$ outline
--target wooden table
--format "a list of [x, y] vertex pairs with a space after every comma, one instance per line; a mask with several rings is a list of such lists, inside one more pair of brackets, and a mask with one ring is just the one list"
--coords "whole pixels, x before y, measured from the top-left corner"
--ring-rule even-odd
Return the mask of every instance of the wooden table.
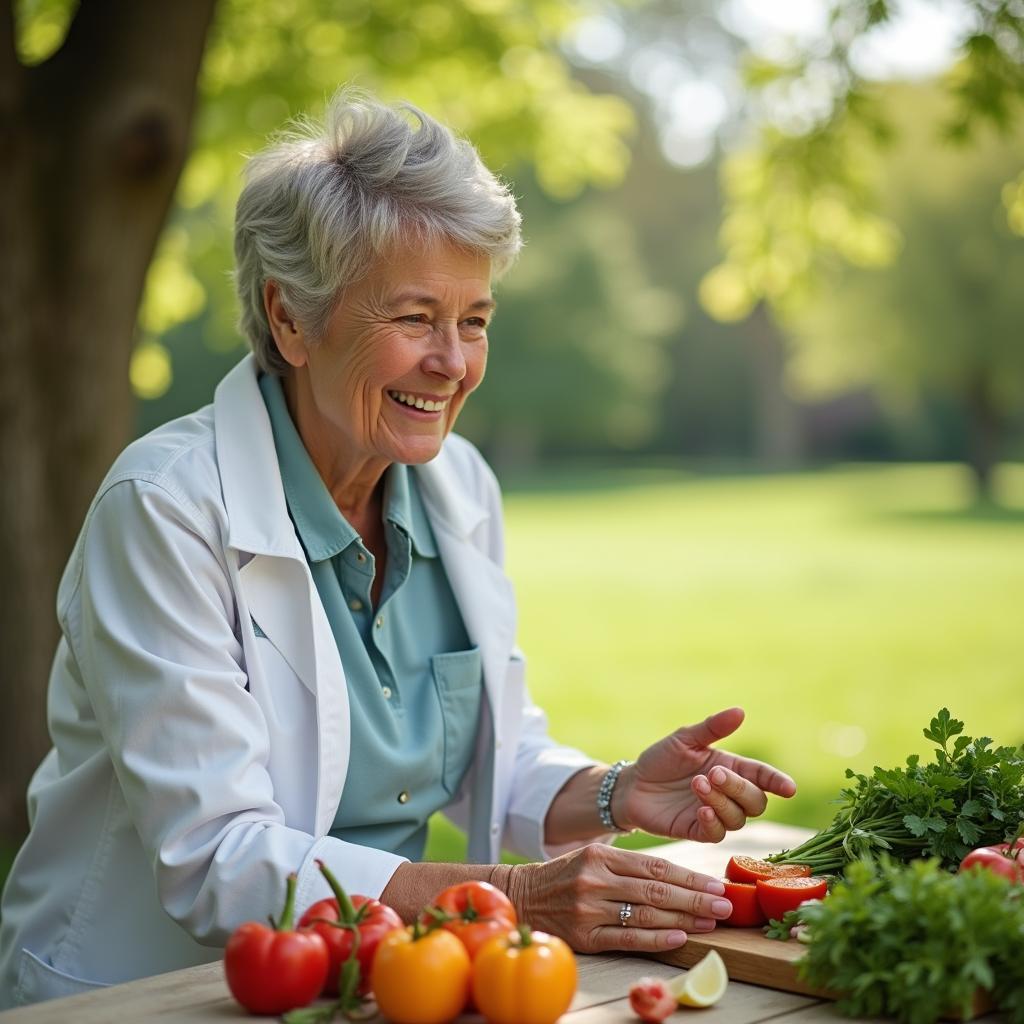
[[[113, 1021], [203, 1024], [231, 1020], [252, 1020], [228, 994], [220, 961], [0, 1014], [1, 1024], [108, 1024]], [[666, 980], [680, 973], [680, 969], [647, 958], [617, 953], [577, 956], [579, 987], [569, 1012], [562, 1019], [562, 1024], [637, 1024], [626, 997], [629, 985], [643, 974]], [[771, 1019], [772, 1024], [836, 1024], [850, 1019], [839, 1017], [830, 1001], [733, 981], [722, 1000], [714, 1007], [698, 1011], [681, 1010], [667, 1019], [670, 1024], [684, 1024], [689, 1014], [698, 1014], [700, 1024], [753, 1024]], [[681, 841], [656, 848], [659, 855], [710, 874], [720, 875], [729, 856], [739, 854], [757, 856], [793, 846], [809, 834], [806, 830], [756, 821], [715, 847]], [[464, 1014], [459, 1024], [482, 1024], [483, 1017]], [[986, 1024], [996, 1024], [1000, 1017], [985, 1017]]]

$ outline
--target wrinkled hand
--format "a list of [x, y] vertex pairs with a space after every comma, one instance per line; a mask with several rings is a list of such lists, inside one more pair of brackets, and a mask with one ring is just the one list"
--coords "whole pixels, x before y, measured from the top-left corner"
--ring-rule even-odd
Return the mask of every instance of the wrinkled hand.
[[[576, 952], [593, 953], [616, 949], [653, 952], [676, 948], [684, 944], [688, 933], [708, 932], [732, 912], [730, 902], [722, 898], [724, 886], [720, 880], [690, 870], [643, 851], [634, 851], [593, 843], [543, 863], [515, 865], [506, 886], [521, 920], [529, 921], [532, 926], [563, 938]], [[633, 906], [627, 926], [623, 926], [618, 914], [626, 901]]]
[[797, 792], [795, 782], [786, 774], [765, 763], [711, 748], [712, 744], [736, 731], [745, 717], [741, 708], [732, 708], [714, 714], [698, 724], [682, 727], [645, 750], [634, 765], [627, 767], [620, 776], [613, 795], [612, 815], [618, 824], [675, 839], [720, 842], [728, 831], [740, 829], [749, 817], [761, 815], [767, 806], [767, 793], [789, 798]]

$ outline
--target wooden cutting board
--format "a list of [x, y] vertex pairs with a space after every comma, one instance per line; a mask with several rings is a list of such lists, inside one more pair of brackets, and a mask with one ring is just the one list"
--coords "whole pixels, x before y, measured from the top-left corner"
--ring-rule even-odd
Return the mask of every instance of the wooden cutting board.
[[744, 928], [731, 928], [720, 926], [707, 936], [692, 934], [684, 946], [657, 956], [662, 962], [685, 968], [693, 966], [713, 948], [720, 954], [731, 979], [811, 996], [834, 998], [836, 994], [807, 985], [797, 975], [796, 961], [807, 950], [804, 945], [795, 941], [779, 941], [765, 938], [760, 929]]

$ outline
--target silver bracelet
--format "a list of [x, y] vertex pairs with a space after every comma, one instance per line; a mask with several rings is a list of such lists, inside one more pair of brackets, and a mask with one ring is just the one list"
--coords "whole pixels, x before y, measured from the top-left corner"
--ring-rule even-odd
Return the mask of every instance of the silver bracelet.
[[621, 828], [616, 824], [611, 813], [611, 805], [613, 792], [617, 781], [623, 769], [634, 762], [627, 760], [619, 760], [612, 765], [605, 774], [600, 785], [597, 797], [597, 806], [600, 819], [602, 824], [607, 831], [626, 832], [631, 830]]

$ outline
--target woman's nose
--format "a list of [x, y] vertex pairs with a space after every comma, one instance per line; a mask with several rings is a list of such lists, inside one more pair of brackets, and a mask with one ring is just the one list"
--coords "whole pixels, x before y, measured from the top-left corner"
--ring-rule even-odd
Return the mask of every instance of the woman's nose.
[[430, 372], [438, 373], [453, 381], [461, 381], [466, 374], [466, 362], [457, 323], [445, 323], [439, 324], [434, 333], [434, 344], [425, 361], [425, 368]]

